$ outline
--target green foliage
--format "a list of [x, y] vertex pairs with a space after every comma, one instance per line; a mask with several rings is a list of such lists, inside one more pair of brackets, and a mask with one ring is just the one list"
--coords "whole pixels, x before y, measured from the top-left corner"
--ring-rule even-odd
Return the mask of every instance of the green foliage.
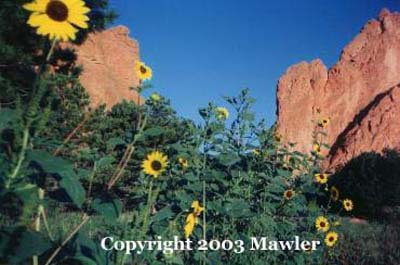
[[[27, 14], [20, 8], [25, 1], [2, 1], [0, 5], [0, 56], [4, 61], [0, 75], [0, 231], [0, 263], [15, 264], [157, 264], [317, 264], [322, 260], [331, 261], [336, 256], [334, 248], [330, 249], [325, 246], [309, 253], [302, 251], [246, 251], [240, 254], [229, 251], [210, 251], [176, 252], [168, 256], [156, 251], [147, 251], [140, 255], [126, 255], [122, 252], [102, 251], [98, 243], [105, 235], [117, 238], [141, 240], [183, 238], [188, 216], [195, 216], [196, 221], [190, 235], [194, 241], [202, 239], [240, 239], [249, 244], [251, 237], [265, 236], [271, 239], [290, 240], [295, 236], [311, 240], [323, 241], [325, 234], [315, 230], [315, 218], [322, 215], [327, 217], [334, 230], [340, 232], [341, 228], [332, 226], [339, 218], [329, 211], [335, 203], [329, 199], [328, 186], [315, 183], [314, 178], [322, 158], [318, 153], [301, 154], [281, 145], [273, 127], [266, 127], [264, 120], [256, 121], [251, 109], [254, 100], [246, 88], [238, 96], [224, 98], [232, 113], [229, 122], [216, 111], [218, 107], [213, 102], [198, 111], [203, 120], [200, 125], [178, 116], [166, 98], [149, 99], [142, 105], [124, 101], [107, 110], [105, 105], [91, 110], [89, 97], [79, 82], [80, 69], [75, 68], [73, 62], [75, 58], [72, 51], [51, 50], [48, 42], [32, 34], [32, 30], [25, 25]], [[106, 1], [86, 1], [92, 10], [89, 30], [102, 29], [113, 15], [108, 10]], [[160, 151], [168, 157], [168, 164], [164, 172], [156, 178], [145, 174], [142, 165], [153, 151]], [[323, 147], [324, 130], [315, 133], [315, 141]], [[49, 72], [49, 66], [59, 60], [65, 63]], [[195, 211], [192, 202], [198, 202], [204, 209]], [[84, 39], [88, 31], [81, 31], [77, 43]], [[44, 61], [46, 53], [52, 54], [50, 61]], [[293, 192], [291, 197], [284, 197], [287, 191]], [[139, 91], [149, 85], [144, 83]]]
[[386, 150], [383, 154], [371, 153], [365, 153], [353, 159], [341, 170], [335, 174], [331, 181], [332, 184], [338, 186], [344, 195], [350, 196], [354, 199], [355, 205], [354, 214], [363, 217], [380, 221], [386, 220], [387, 221], [396, 220], [400, 215], [398, 208], [400, 204], [400, 155], [394, 150]]

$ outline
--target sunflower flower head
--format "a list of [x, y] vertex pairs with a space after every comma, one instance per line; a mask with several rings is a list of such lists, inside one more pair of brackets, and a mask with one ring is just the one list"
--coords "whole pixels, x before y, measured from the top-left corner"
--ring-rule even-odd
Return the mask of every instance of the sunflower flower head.
[[328, 174], [324, 173], [318, 173], [314, 175], [315, 177], [316, 182], [320, 184], [324, 184], [327, 183], [329, 176]]
[[196, 224], [198, 222], [197, 217], [194, 213], [189, 213], [187, 217], [186, 218], [184, 229], [185, 238], [189, 238], [193, 232]]
[[217, 107], [215, 110], [217, 119], [221, 120], [225, 120], [229, 118], [229, 112], [226, 108], [222, 107]]
[[51, 41], [55, 39], [65, 41], [76, 39], [76, 33], [78, 32], [78, 28], [87, 29], [89, 18], [87, 15], [90, 11], [83, 0], [34, 0], [33, 2], [23, 5], [23, 8], [32, 12], [27, 22], [28, 25], [37, 29], [36, 31], [38, 35], [44, 36], [48, 36]]
[[285, 190], [284, 193], [284, 197], [287, 201], [288, 200], [292, 199], [295, 194], [295, 193], [296, 192], [291, 189], [287, 189], [289, 190]]
[[325, 244], [329, 247], [333, 247], [336, 243], [338, 239], [338, 234], [335, 232], [331, 231], [327, 233], [324, 240]]
[[349, 199], [344, 199], [343, 202], [343, 206], [346, 211], [352, 211], [354, 207], [353, 201]]
[[153, 74], [152, 73], [152, 69], [143, 62], [139, 61], [138, 60], [135, 64], [135, 71], [140, 80], [143, 81], [149, 80], [151, 79]]
[[160, 95], [156, 93], [152, 93], [150, 96], [150, 99], [155, 102], [159, 102], [161, 100], [161, 96]]
[[313, 150], [316, 154], [320, 155], [318, 154], [321, 154], [321, 145], [317, 143], [316, 142], [313, 146]]
[[328, 219], [323, 216], [320, 216], [316, 218], [315, 222], [315, 226], [317, 230], [317, 231], [326, 232], [329, 230], [330, 226]]
[[340, 194], [338, 189], [334, 186], [332, 186], [330, 190], [331, 199], [334, 201], [337, 201], [339, 198], [339, 194]]
[[193, 213], [197, 216], [199, 216], [201, 213], [202, 212], [204, 211], [204, 207], [200, 206], [200, 205], [199, 201], [195, 200], [197, 201], [193, 201], [191, 207], [193, 209]]
[[156, 151], [154, 151], [147, 155], [146, 159], [142, 162], [142, 171], [146, 174], [153, 176], [154, 178], [158, 178], [160, 174], [161, 174], [165, 171], [167, 166], [168, 166], [168, 158], [162, 152]]
[[256, 156], [260, 155], [260, 150], [258, 149], [254, 149], [253, 148], [252, 153]]
[[324, 118], [322, 118], [318, 123], [319, 126], [323, 128], [327, 127], [329, 124], [330, 123], [330, 119], [326, 117]]
[[182, 157], [181, 156], [178, 160], [179, 163], [182, 168], [187, 168], [189, 165], [188, 160]]

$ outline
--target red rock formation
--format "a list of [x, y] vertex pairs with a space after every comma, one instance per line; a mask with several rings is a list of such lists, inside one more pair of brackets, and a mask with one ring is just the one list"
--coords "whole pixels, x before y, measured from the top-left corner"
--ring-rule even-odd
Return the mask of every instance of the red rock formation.
[[400, 148], [400, 86], [396, 86], [378, 95], [354, 120], [338, 137], [337, 144], [332, 147], [331, 151], [331, 155], [325, 163], [332, 168], [340, 166], [348, 161], [364, 152], [375, 151], [379, 152], [387, 148]]
[[91, 98], [92, 106], [97, 106], [103, 103], [107, 104], [108, 109], [124, 99], [139, 102], [140, 98], [137, 92], [129, 89], [133, 87], [139, 86], [139, 79], [134, 70], [135, 62], [139, 60], [139, 50], [138, 43], [129, 37], [129, 29], [123, 26], [119, 26], [104, 31], [90, 34], [87, 39], [82, 45], [73, 47], [77, 55], [77, 65], [83, 66], [83, 71], [80, 77], [81, 82], [88, 92]]
[[[400, 14], [383, 10], [378, 19], [369, 21], [364, 27], [361, 32], [343, 51], [339, 61], [328, 71], [319, 59], [309, 63], [304, 62], [291, 67], [279, 81], [277, 94], [278, 110], [277, 132], [282, 135], [284, 142], [297, 142], [296, 149], [303, 152], [310, 152], [312, 144], [315, 122], [322, 117], [330, 117], [330, 122], [327, 131], [326, 143], [333, 147], [329, 152], [329, 156], [324, 165], [329, 168], [338, 167], [353, 157], [363, 152], [375, 151], [379, 152], [386, 147], [393, 148], [400, 148], [399, 140], [395, 140], [395, 135], [387, 136], [379, 135], [386, 126], [390, 126], [390, 133], [398, 132], [400, 124], [395, 119], [400, 120], [400, 112], [396, 112], [397, 107], [393, 106], [397, 99], [398, 89], [394, 87], [400, 84]], [[385, 96], [375, 105], [376, 97], [381, 94]], [[365, 110], [372, 105], [374, 106], [365, 115]]]

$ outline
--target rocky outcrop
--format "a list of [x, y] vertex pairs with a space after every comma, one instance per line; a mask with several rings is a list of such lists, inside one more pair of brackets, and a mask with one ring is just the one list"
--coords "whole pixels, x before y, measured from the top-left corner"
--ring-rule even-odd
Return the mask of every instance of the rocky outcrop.
[[396, 137], [397, 133], [400, 129], [400, 113], [397, 106], [400, 80], [400, 14], [383, 10], [377, 19], [369, 21], [364, 27], [361, 32], [349, 45], [345, 47], [337, 64], [328, 70], [319, 59], [309, 63], [303, 62], [297, 65], [290, 67], [278, 83], [277, 100], [278, 110], [277, 133], [281, 134], [284, 143], [296, 143], [296, 149], [303, 152], [310, 152], [312, 144], [316, 121], [326, 117], [330, 119], [330, 123], [326, 130], [327, 135], [323, 141], [333, 147], [325, 153], [329, 156], [324, 164], [326, 168], [333, 169], [341, 166], [347, 161], [360, 153], [373, 151], [380, 152], [385, 148], [400, 149], [400, 144]]
[[368, 106], [360, 112], [358, 116], [354, 120], [338, 137], [335, 144], [331, 149], [331, 154], [325, 162], [325, 167], [336, 168], [341, 166], [351, 159], [360, 155], [364, 152], [376, 151], [380, 152], [386, 149], [400, 149], [400, 85], [388, 90], [376, 96]]
[[83, 44], [73, 47], [77, 56], [76, 64], [83, 66], [83, 71], [80, 77], [80, 81], [90, 95], [92, 107], [105, 103], [109, 108], [124, 99], [128, 100], [132, 100], [137, 103], [142, 100], [136, 91], [131, 90], [132, 87], [138, 87], [139, 83], [139, 79], [134, 70], [135, 64], [139, 59], [139, 50], [138, 43], [129, 37], [129, 29], [123, 26], [119, 26], [107, 30], [90, 34]]

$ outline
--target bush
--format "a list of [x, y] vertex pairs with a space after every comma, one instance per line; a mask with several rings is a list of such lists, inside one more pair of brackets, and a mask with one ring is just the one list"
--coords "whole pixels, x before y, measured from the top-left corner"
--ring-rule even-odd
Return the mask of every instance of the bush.
[[357, 206], [354, 210], [353, 214], [357, 216], [366, 218], [371, 220], [384, 221], [397, 220], [400, 213], [398, 209], [400, 206], [400, 158], [398, 153], [394, 150], [386, 150], [383, 154], [371, 153], [365, 153], [347, 163], [344, 168], [335, 174], [331, 180], [332, 185], [336, 185], [344, 195], [351, 196]]

